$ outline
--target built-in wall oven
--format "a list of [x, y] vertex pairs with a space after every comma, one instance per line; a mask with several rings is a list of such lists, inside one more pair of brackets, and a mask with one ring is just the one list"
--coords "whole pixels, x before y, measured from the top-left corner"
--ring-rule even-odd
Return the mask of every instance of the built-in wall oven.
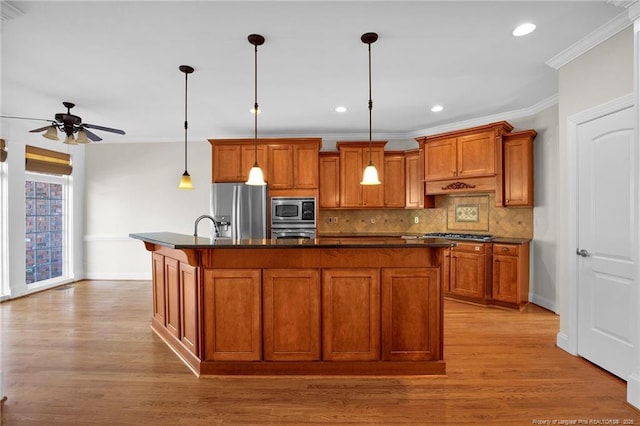
[[316, 239], [316, 201], [315, 197], [272, 197], [271, 202], [271, 239]]

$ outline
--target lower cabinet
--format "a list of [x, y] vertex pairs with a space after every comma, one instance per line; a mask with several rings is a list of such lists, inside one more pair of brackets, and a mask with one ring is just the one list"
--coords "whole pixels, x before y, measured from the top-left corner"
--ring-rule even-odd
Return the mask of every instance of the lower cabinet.
[[493, 266], [492, 297], [495, 302], [507, 306], [520, 308], [528, 302], [529, 260], [529, 243], [519, 245], [511, 244], [499, 244], [497, 243], [493, 245]]
[[456, 247], [452, 249], [451, 253], [450, 268], [450, 279], [449, 292], [455, 295], [482, 301], [488, 297], [487, 286], [489, 280], [488, 273], [490, 273], [490, 257], [487, 257], [485, 243], [480, 243], [458, 242]]
[[262, 359], [261, 283], [261, 269], [205, 269], [203, 276], [203, 293], [202, 298], [203, 304], [203, 361], [257, 361]]
[[263, 274], [263, 299], [264, 359], [270, 361], [315, 361], [320, 359], [320, 272], [316, 269], [264, 269]]
[[323, 303], [323, 359], [331, 361], [367, 361], [380, 359], [380, 269], [363, 268], [361, 269], [329, 269], [323, 271], [322, 299]]
[[154, 252], [152, 257], [153, 293], [153, 322], [167, 331], [171, 336], [180, 341], [185, 348], [194, 355], [199, 356], [199, 309], [198, 268], [176, 259]]
[[382, 270], [382, 359], [390, 361], [411, 361], [434, 360], [440, 359], [442, 354], [442, 341], [440, 337], [441, 319], [441, 308], [440, 277], [437, 269], [425, 268], [390, 268]]

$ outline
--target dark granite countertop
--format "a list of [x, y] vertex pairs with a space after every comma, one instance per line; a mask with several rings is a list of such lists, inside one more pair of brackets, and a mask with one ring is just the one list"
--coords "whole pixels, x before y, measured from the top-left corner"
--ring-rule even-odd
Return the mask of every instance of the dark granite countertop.
[[450, 240], [435, 238], [413, 238], [409, 239], [395, 238], [382, 241], [378, 240], [368, 241], [364, 240], [352, 241], [348, 239], [343, 240], [338, 236], [325, 236], [315, 239], [250, 239], [242, 240], [220, 239], [213, 239], [169, 232], [154, 232], [152, 233], [131, 233], [129, 237], [151, 243], [175, 249], [204, 249], [227, 248], [320, 248], [351, 247], [355, 248], [370, 247], [408, 248], [425, 247], [449, 247], [456, 244]]
[[[335, 233], [321, 233], [319, 238], [394, 238], [417, 239], [422, 239], [424, 233], [403, 233], [393, 232], [387, 233], [381, 232], [373, 233], [333, 232]], [[531, 238], [511, 237], [496, 237], [492, 240], [486, 242], [509, 244], [524, 244], [533, 240]], [[459, 240], [454, 239], [450, 239], [449, 241], [458, 241], [479, 242], [477, 241], [461, 239]]]

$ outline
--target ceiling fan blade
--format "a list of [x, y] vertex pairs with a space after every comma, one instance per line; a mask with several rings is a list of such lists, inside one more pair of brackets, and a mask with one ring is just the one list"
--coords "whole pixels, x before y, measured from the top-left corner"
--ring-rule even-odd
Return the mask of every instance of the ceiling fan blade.
[[123, 130], [105, 127], [104, 126], [94, 125], [92, 124], [84, 123], [82, 124], [85, 128], [89, 128], [97, 130], [105, 131], [118, 134], [125, 135], [125, 133]]
[[52, 126], [50, 125], [47, 126], [31, 130], [28, 132], [39, 132], [44, 131], [50, 128]]
[[32, 118], [26, 117], [8, 116], [0, 115], [0, 118], [16, 119], [29, 120], [44, 121], [48, 122], [52, 122], [53, 121], [48, 119]]
[[95, 142], [103, 140], [102, 138], [86, 129], [86, 128], [83, 124], [83, 126], [81, 129], [85, 132], [87, 136], [90, 140]]

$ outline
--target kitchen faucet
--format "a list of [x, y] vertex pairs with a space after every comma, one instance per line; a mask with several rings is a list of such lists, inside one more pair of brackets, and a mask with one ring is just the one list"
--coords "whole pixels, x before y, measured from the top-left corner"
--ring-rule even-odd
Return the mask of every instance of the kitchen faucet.
[[217, 233], [219, 234], [218, 226], [215, 220], [212, 216], [208, 215], [201, 215], [195, 220], [194, 229], [194, 237], [197, 237], [197, 230], [198, 224], [202, 219], [207, 218], [211, 220], [212, 221]]

